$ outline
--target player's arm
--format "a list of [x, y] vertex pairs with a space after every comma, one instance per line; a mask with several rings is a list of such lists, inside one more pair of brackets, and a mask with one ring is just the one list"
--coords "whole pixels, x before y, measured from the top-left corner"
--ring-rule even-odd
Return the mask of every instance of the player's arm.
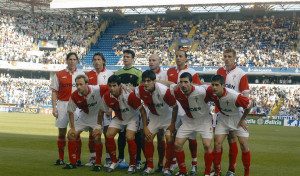
[[171, 81], [161, 80], [156, 80], [156, 82], [163, 84], [169, 87], [171, 87], [169, 86], [175, 83]]
[[244, 108], [244, 112], [239, 122], [237, 127], [241, 127], [240, 126], [245, 130], [248, 131], [248, 125], [247, 125], [245, 120], [250, 111], [253, 106], [253, 102], [249, 99], [246, 97], [239, 95], [238, 99], [237, 100], [236, 104], [240, 105], [239, 106]]
[[68, 110], [69, 118], [70, 127], [69, 134], [70, 135], [73, 137], [75, 136], [75, 131], [76, 133], [75, 128], [74, 117], [74, 113], [77, 107], [77, 105], [73, 102], [74, 101], [70, 98], [67, 109]]
[[172, 114], [172, 118], [171, 123], [167, 129], [168, 130], [172, 133], [170, 134], [174, 134], [175, 129], [175, 125], [177, 117], [178, 111], [178, 106], [177, 104], [174, 108], [173, 106]]
[[57, 100], [57, 91], [53, 90], [52, 91], [52, 98], [51, 96], [52, 100], [52, 105], [53, 109], [52, 113], [54, 117], [58, 118], [58, 112], [56, 104]]
[[99, 135], [101, 135], [101, 130], [102, 126], [101, 125], [103, 120], [104, 112], [101, 110], [100, 109], [98, 115], [97, 120], [97, 124], [94, 130], [93, 131], [93, 136], [94, 138]]
[[147, 126], [147, 117], [146, 112], [143, 106], [142, 108], [141, 106], [140, 111], [142, 118], [143, 126], [145, 137], [146, 140], [150, 140], [152, 135], [153, 135], [149, 130]]

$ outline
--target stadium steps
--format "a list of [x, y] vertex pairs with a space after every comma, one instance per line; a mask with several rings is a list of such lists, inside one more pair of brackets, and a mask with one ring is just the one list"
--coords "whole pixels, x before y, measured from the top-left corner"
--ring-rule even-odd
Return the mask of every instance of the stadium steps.
[[197, 49], [200, 43], [201, 42], [197, 40], [196, 42], [195, 40], [192, 46], [190, 51], [193, 52], [195, 52]]
[[193, 26], [190, 31], [187, 38], [193, 38], [193, 34], [194, 35], [197, 28], [197, 26]]
[[278, 105], [274, 104], [271, 115], [273, 116], [277, 116], [279, 113], [280, 109], [282, 106], [284, 102], [284, 98], [280, 98], [278, 102]]
[[172, 52], [174, 48], [177, 48], [178, 46], [178, 41], [176, 40], [174, 40], [171, 45], [169, 49], [169, 52]]
[[176, 55], [174, 55], [174, 57], [170, 64], [170, 66], [174, 66], [176, 63]]
[[135, 23], [137, 24], [129, 23], [117, 23], [108, 27], [99, 40], [95, 45], [93, 45], [88, 53], [81, 62], [87, 65], [92, 65], [92, 58], [94, 54], [100, 52], [101, 54], [102, 52], [105, 57], [106, 61], [106, 65], [116, 65], [121, 57], [122, 56], [117, 56], [114, 49], [113, 49], [117, 42], [121, 41], [117, 39], [113, 41], [113, 37], [117, 35], [123, 36], [127, 36], [128, 32], [140, 26], [142, 24], [140, 23]]

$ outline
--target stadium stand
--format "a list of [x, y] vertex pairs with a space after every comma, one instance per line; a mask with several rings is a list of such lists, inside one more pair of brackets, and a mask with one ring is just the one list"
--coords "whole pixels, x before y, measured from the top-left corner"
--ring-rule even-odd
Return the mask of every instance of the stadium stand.
[[[64, 63], [64, 59], [67, 53], [71, 52], [76, 52], [81, 59], [89, 48], [89, 39], [95, 34], [101, 23], [101, 20], [89, 18], [77, 18], [73, 16], [56, 15], [23, 13], [9, 12], [4, 13], [1, 11], [0, 21], [1, 31], [0, 40], [2, 43], [0, 60], [9, 61], [16, 61], [51, 64], [59, 64]], [[58, 42], [58, 47], [55, 51], [51, 50], [38, 51], [39, 41], [48, 41], [54, 40]]]
[[20, 107], [28, 107], [29, 105], [40, 106], [47, 106], [52, 105], [51, 98], [51, 92], [49, 86], [51, 81], [47, 80], [30, 79], [20, 78], [12, 78], [8, 75], [5, 75], [1, 74], [0, 77], [0, 103], [3, 104], [17, 104], [19, 108]]
[[109, 65], [116, 65], [120, 58], [119, 53], [115, 54], [115, 52], [113, 48], [116, 44], [122, 37], [127, 35], [129, 32], [135, 28], [138, 28], [140, 25], [140, 23], [116, 23], [118, 24], [114, 24], [107, 28], [107, 29], [100, 39], [98, 43], [92, 46], [90, 51], [89, 52], [84, 58], [82, 62], [87, 65], [92, 64], [92, 58], [94, 54], [99, 52], [104, 54], [104, 55], [106, 59], [106, 64]]

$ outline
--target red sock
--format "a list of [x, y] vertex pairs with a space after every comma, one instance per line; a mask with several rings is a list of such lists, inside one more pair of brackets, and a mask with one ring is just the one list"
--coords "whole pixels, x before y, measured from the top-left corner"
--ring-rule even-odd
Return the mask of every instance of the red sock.
[[166, 154], [166, 160], [164, 168], [166, 169], [170, 168], [170, 166], [174, 156], [174, 147], [175, 149], [174, 145], [174, 141], [173, 143], [167, 143]]
[[230, 143], [229, 146], [229, 170], [232, 170], [235, 174], [235, 169], [236, 161], [238, 153], [238, 147], [237, 142], [233, 142], [235, 143]]
[[175, 150], [175, 153], [179, 168], [180, 168], [180, 172], [187, 173], [187, 171], [185, 161], [185, 155], [184, 150]]
[[66, 141], [65, 136], [59, 136], [57, 142], [58, 149], [59, 155], [59, 159], [65, 160], [64, 159], [64, 150], [66, 143]]
[[116, 144], [114, 138], [106, 138], [107, 140], [105, 146], [106, 144], [106, 149], [107, 149], [110, 155], [111, 160], [113, 163], [117, 163], [116, 152]]
[[76, 147], [77, 149], [76, 145], [76, 141], [72, 141], [70, 142], [69, 140], [68, 144], [69, 158], [70, 163], [72, 164], [76, 164]]
[[78, 136], [78, 138], [76, 140], [76, 146], [77, 144], [76, 149], [76, 160], [81, 160], [81, 152], [82, 142], [80, 136]]
[[249, 150], [245, 152], [242, 152], [242, 160], [244, 167], [244, 176], [249, 176], [250, 174], [250, 169], [251, 155]]
[[177, 163], [176, 157], [175, 156], [171, 162], [172, 165]]
[[146, 142], [145, 140], [145, 152], [147, 164], [148, 167], [152, 168], [154, 167], [153, 164], [153, 160], [154, 146], [153, 142]]
[[215, 172], [216, 174], [220, 174], [221, 164], [222, 153], [221, 151], [223, 150], [214, 150], [213, 153], [213, 160]]
[[165, 154], [165, 145], [166, 147], [165, 141], [161, 141], [157, 143], [157, 148], [159, 159], [158, 164], [163, 165], [163, 161]]
[[102, 165], [101, 161], [102, 157], [103, 144], [101, 143], [99, 144], [95, 144], [96, 159], [95, 164], [97, 164]]
[[189, 139], [189, 148], [191, 153], [192, 159], [192, 165], [197, 165], [197, 140], [195, 139]]
[[135, 167], [136, 163], [137, 147], [135, 141], [136, 140], [127, 140], [128, 146], [128, 150], [130, 157], [130, 165], [134, 165]]
[[205, 152], [204, 158], [205, 164], [205, 173], [203, 174], [207, 175], [210, 175], [211, 166], [213, 161], [213, 152], [207, 152], [209, 151]]
[[[108, 150], [105, 145], [106, 157], [106, 158], [110, 158]], [[107, 138], [105, 136], [105, 144], [107, 142]]]
[[88, 144], [90, 153], [94, 153], [95, 151], [95, 144], [93, 136], [89, 136], [89, 143]]

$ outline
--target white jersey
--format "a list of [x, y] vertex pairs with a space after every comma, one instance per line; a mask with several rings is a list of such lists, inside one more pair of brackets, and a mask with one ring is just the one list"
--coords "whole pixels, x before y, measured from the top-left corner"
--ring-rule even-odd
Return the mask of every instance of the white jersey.
[[87, 75], [89, 79], [89, 85], [103, 85], [107, 84], [107, 81], [110, 76], [114, 74], [113, 73], [111, 70], [108, 70], [104, 67], [102, 71], [98, 73], [98, 72], [95, 71], [97, 70], [93, 70], [87, 73]]
[[217, 70], [217, 75], [221, 75], [224, 77], [225, 83], [225, 87], [232, 89], [240, 93], [249, 93], [250, 91], [249, 89], [249, 85], [246, 73], [240, 68], [236, 66], [233, 67], [232, 70], [228, 71], [226, 70], [226, 66], [222, 67]]
[[181, 90], [181, 88], [174, 89], [175, 85], [177, 84], [173, 84], [170, 88], [171, 92], [180, 103], [185, 113], [185, 115], [183, 119], [183, 123], [190, 123], [194, 124], [198, 122], [201, 123], [210, 123], [211, 125], [211, 118], [209, 106], [207, 104], [208, 101], [206, 95], [206, 91], [205, 86], [192, 86], [191, 92], [189, 96], [186, 96]]
[[107, 112], [109, 108], [112, 108], [115, 112], [116, 117], [120, 120], [129, 121], [133, 119], [137, 119], [138, 117], [138, 111], [142, 106], [142, 105], [139, 98], [137, 98], [135, 94], [132, 92], [128, 93], [122, 89], [120, 92], [120, 94], [117, 98], [112, 95], [108, 92], [104, 95], [100, 108], [102, 111]]
[[156, 80], [160, 80], [167, 81], [168, 79], [167, 72], [162, 70], [159, 68], [159, 70], [155, 73], [156, 75]]
[[155, 83], [155, 87], [153, 92], [149, 92], [145, 90], [144, 85], [142, 84], [135, 88], [135, 93], [137, 97], [144, 101], [144, 102], [147, 106], [150, 112], [149, 113], [149, 118], [155, 118], [158, 120], [167, 119], [169, 122], [171, 119], [172, 111], [172, 107], [176, 106], [177, 105], [175, 97], [171, 95], [170, 89], [166, 86], [160, 83]]
[[76, 90], [77, 91], [73, 92], [69, 101], [68, 107], [68, 111], [74, 113], [77, 107], [78, 108], [80, 109], [79, 116], [79, 118], [82, 118], [82, 116], [87, 116], [85, 115], [92, 116], [97, 116], [99, 112], [100, 108], [100, 104], [103, 96], [106, 91], [108, 91], [108, 86], [106, 85], [100, 85], [102, 86], [96, 85], [88, 85], [88, 94], [85, 96], [84, 96]]

